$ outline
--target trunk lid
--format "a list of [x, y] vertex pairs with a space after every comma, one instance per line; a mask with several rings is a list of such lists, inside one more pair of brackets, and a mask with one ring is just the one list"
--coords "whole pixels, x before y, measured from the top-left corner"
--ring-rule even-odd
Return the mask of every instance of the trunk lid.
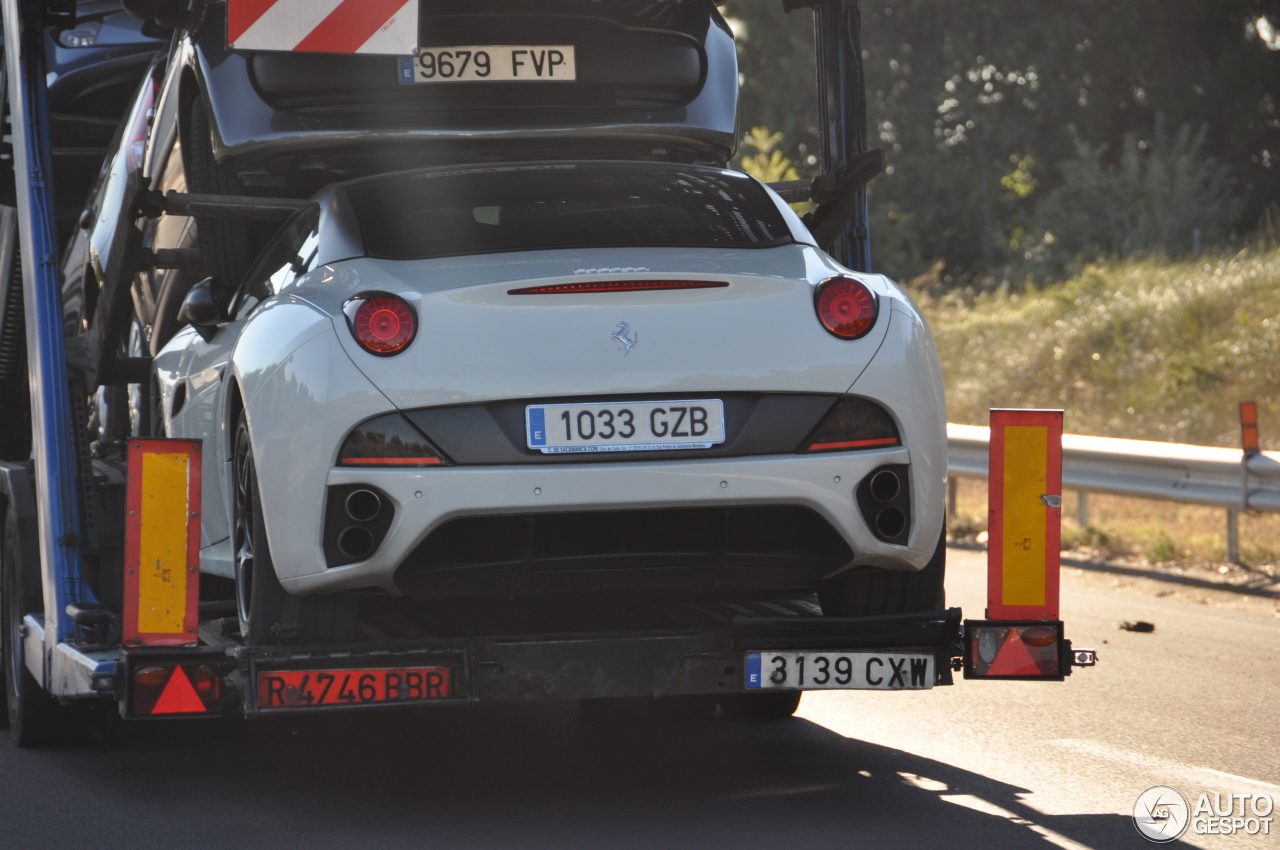
[[[755, 250], [677, 249], [543, 251], [418, 261], [352, 260], [319, 269], [286, 294], [307, 299], [335, 317], [335, 332], [357, 366], [400, 409], [505, 399], [666, 393], [767, 392], [845, 393], [873, 357], [886, 333], [891, 313], [879, 278], [864, 279], [882, 299], [879, 319], [870, 334], [854, 342], [837, 339], [822, 329], [813, 306], [813, 284], [840, 271], [821, 253], [804, 245]], [[369, 290], [398, 294], [412, 305], [418, 316], [418, 335], [406, 351], [391, 357], [375, 357], [357, 344], [341, 311], [346, 299]], [[688, 280], [726, 282], [727, 287], [627, 292], [513, 295], [514, 288], [609, 280]]]

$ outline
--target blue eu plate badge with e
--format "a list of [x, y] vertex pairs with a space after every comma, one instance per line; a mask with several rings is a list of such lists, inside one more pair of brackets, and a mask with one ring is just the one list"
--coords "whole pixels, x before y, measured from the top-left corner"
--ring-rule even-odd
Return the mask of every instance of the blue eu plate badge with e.
[[745, 687], [748, 689], [759, 689], [762, 687], [761, 676], [761, 653], [756, 652], [746, 654], [746, 659], [745, 672], [746, 676]]
[[529, 443], [529, 447], [546, 446], [545, 412], [544, 408], [529, 408], [527, 412], [527, 422]]
[[401, 84], [411, 83], [415, 83], [415, 58], [412, 56], [402, 56], [398, 58], [398, 79]]

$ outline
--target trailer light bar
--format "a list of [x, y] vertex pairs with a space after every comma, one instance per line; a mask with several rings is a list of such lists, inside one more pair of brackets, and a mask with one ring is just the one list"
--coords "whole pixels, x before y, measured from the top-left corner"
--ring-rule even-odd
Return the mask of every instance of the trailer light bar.
[[133, 671], [131, 685], [130, 716], [203, 715], [220, 713], [223, 690], [221, 675], [209, 664], [181, 664], [165, 663], [139, 667]]
[[1063, 621], [1005, 621], [975, 620], [964, 623], [964, 678], [1061, 681], [1070, 672], [1074, 658], [1070, 641], [1064, 640]]

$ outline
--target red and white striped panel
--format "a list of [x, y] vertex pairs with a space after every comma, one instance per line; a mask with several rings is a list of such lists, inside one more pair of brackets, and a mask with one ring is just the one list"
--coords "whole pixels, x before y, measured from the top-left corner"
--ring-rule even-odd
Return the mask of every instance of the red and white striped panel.
[[227, 0], [229, 45], [232, 49], [412, 55], [418, 40], [418, 0]]

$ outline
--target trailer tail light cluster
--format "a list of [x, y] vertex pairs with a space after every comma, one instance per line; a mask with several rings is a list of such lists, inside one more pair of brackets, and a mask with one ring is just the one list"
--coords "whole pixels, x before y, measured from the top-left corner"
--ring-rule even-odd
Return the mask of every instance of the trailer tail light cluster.
[[217, 670], [209, 664], [190, 664], [159, 663], [133, 668], [130, 683], [130, 715], [140, 717], [175, 715], [203, 715], [220, 713], [223, 694], [223, 681]]
[[965, 678], [1040, 680], [1062, 680], [1074, 663], [1071, 643], [1064, 638], [1062, 621], [1043, 621], [966, 621], [965, 626]]
[[867, 286], [854, 278], [844, 277], [833, 277], [819, 284], [815, 292], [815, 305], [818, 317], [825, 329], [836, 337], [847, 340], [854, 340], [866, 335], [874, 326], [878, 315], [878, 300]]
[[396, 412], [369, 420], [354, 428], [345, 439], [339, 452], [338, 465], [349, 467], [423, 467], [446, 465], [442, 455], [406, 418]]
[[900, 436], [895, 422], [888, 412], [878, 404], [867, 399], [854, 396], [845, 396], [836, 404], [800, 449], [803, 453], [859, 450], [897, 446], [901, 444]]
[[376, 356], [392, 356], [404, 351], [412, 342], [416, 335], [417, 327], [417, 317], [413, 309], [404, 299], [392, 294], [379, 292], [371, 292], [358, 295], [345, 302], [343, 310], [353, 335], [362, 348]]

